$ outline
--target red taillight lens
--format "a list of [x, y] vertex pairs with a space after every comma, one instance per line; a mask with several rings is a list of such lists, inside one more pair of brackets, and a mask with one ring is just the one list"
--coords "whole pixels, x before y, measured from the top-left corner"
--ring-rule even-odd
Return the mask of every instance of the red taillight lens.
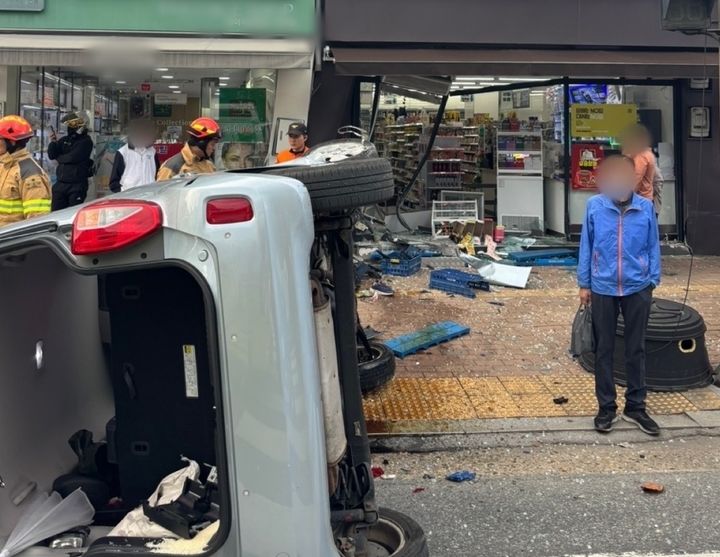
[[206, 211], [206, 219], [209, 224], [225, 224], [246, 222], [251, 220], [254, 215], [252, 204], [247, 198], [239, 197], [225, 198], [215, 199], [208, 201]]
[[113, 251], [130, 245], [150, 235], [162, 227], [163, 217], [161, 208], [156, 204], [151, 202], [128, 200], [108, 200], [91, 204], [81, 209], [74, 219], [71, 246], [72, 253], [76, 255], [89, 255]]

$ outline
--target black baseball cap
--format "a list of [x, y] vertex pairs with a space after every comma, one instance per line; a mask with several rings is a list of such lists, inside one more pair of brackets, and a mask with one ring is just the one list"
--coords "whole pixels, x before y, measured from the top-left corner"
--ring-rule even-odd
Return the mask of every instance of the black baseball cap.
[[300, 122], [297, 122], [290, 124], [287, 133], [289, 135], [307, 135], [308, 133], [307, 127], [304, 123]]

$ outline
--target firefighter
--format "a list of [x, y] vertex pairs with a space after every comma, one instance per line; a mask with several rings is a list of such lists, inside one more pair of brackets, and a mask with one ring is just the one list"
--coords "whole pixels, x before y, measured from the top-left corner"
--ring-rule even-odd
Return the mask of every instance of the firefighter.
[[49, 178], [43, 169], [31, 156], [26, 147], [27, 143], [34, 135], [31, 125], [23, 118], [15, 115], [0, 118], [0, 227], [51, 212], [51, 192]]
[[307, 154], [310, 149], [307, 145], [308, 137], [308, 130], [304, 123], [300, 122], [295, 122], [290, 125], [287, 131], [287, 134], [290, 148], [278, 153], [276, 159], [277, 164], [291, 161]]
[[205, 174], [215, 172], [215, 167], [212, 158], [219, 142], [222, 137], [221, 129], [218, 123], [210, 117], [200, 117], [193, 121], [187, 129], [189, 137], [181, 152], [166, 160], [157, 172], [157, 181], [169, 180], [180, 174]]
[[88, 189], [88, 180], [92, 173], [93, 166], [92, 155], [94, 144], [87, 131], [85, 119], [76, 113], [72, 112], [63, 117], [62, 121], [67, 127], [67, 135], [58, 139], [53, 130], [50, 137], [51, 141], [48, 146], [48, 157], [58, 163], [56, 172], [57, 180], [52, 189], [52, 210], [58, 210], [81, 204], [86, 200]]

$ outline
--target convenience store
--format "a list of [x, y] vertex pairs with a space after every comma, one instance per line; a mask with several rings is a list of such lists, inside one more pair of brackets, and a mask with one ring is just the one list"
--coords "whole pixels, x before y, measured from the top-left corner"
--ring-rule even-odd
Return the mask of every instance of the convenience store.
[[52, 129], [64, 134], [61, 119], [71, 111], [83, 114], [95, 145], [96, 174], [90, 187], [99, 195], [106, 193], [114, 153], [123, 143], [129, 121], [148, 118], [156, 125], [157, 150], [162, 161], [180, 150], [186, 126], [200, 114], [218, 119], [226, 132], [215, 161], [219, 168], [239, 168], [263, 165], [285, 146], [283, 131], [289, 121], [306, 120], [311, 88], [315, 42], [316, 16], [314, 0], [295, 0], [282, 5], [247, 1], [219, 0], [197, 12], [197, 6], [170, 0], [111, 2], [107, 0], [47, 0], [0, 13], [3, 40], [0, 49], [0, 107], [4, 114], [19, 113], [29, 120], [37, 132], [30, 148], [52, 176], [55, 165], [45, 156]]
[[[388, 131], [386, 115], [403, 116], [402, 124], [421, 124], [419, 146], [427, 135], [444, 93], [448, 93], [445, 126], [473, 129], [447, 131], [464, 138], [450, 141], [450, 147], [473, 146], [472, 135], [487, 146], [479, 153], [463, 153], [450, 172], [463, 173], [463, 181], [470, 181], [466, 171], [475, 172], [474, 161], [483, 160], [472, 182], [495, 187], [485, 189], [486, 212], [502, 221], [502, 215], [520, 217], [509, 228], [549, 231], [571, 239], [577, 237], [586, 199], [592, 194], [592, 172], [577, 172], [595, 156], [617, 151], [619, 130], [628, 120], [616, 121], [616, 111], [625, 109], [631, 119], [642, 121], [650, 130], [665, 182], [660, 224], [663, 237], [686, 240], [696, 253], [719, 254], [720, 246], [702, 231], [720, 225], [720, 192], [714, 186], [720, 176], [720, 161], [713, 155], [720, 147], [718, 136], [696, 121], [698, 116], [707, 115], [710, 130], [718, 124], [717, 51], [705, 38], [662, 30], [659, 2], [638, 0], [636, 8], [619, 19], [596, 2], [581, 0], [541, 3], [524, 0], [512, 12], [524, 14], [506, 25], [507, 8], [498, 0], [471, 7], [454, 0], [445, 5], [448, 14], [464, 14], [450, 19], [451, 25], [438, 25], [430, 8], [401, 1], [390, 6], [371, 0], [360, 10], [345, 0], [335, 0], [325, 7], [325, 43], [330, 53], [323, 67], [324, 88], [311, 103], [310, 121], [317, 140], [316, 109], [332, 94], [354, 99], [354, 103], [339, 107], [345, 120], [369, 123], [377, 103], [376, 129], [383, 141]], [[576, 123], [589, 109], [613, 129], [581, 129]], [[506, 183], [511, 205], [504, 203], [497, 181]], [[399, 182], [411, 174], [406, 161]], [[540, 150], [526, 146], [540, 138]], [[521, 146], [511, 136], [521, 131]], [[587, 181], [573, 180], [574, 170]], [[417, 196], [426, 201], [434, 194]], [[422, 44], [411, 37], [423, 36]], [[336, 122], [325, 122], [328, 129]]]

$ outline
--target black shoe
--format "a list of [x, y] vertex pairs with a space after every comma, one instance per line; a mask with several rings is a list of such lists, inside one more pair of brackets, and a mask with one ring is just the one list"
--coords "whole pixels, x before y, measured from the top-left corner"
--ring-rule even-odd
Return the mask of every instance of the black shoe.
[[636, 425], [644, 432], [649, 435], [656, 436], [660, 434], [660, 429], [657, 423], [649, 416], [645, 410], [638, 410], [636, 411], [624, 411], [622, 415], [623, 420]]
[[601, 410], [595, 418], [594, 423], [595, 430], [602, 433], [608, 433], [612, 431], [614, 424], [619, 420], [615, 411]]

